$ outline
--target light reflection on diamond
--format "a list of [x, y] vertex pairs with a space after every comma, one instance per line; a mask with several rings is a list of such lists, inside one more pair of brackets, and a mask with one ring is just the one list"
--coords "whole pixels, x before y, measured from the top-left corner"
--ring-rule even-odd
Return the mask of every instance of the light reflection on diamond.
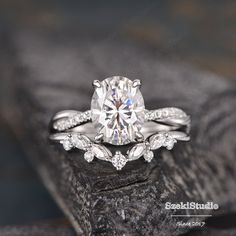
[[91, 104], [92, 115], [92, 119], [98, 132], [104, 134], [104, 141], [116, 145], [123, 145], [135, 141], [135, 133], [140, 130], [143, 123], [144, 123], [145, 113], [144, 101], [139, 88], [132, 87], [132, 81], [124, 77], [114, 76], [115, 77], [108, 78], [101, 82], [101, 87], [95, 89]]

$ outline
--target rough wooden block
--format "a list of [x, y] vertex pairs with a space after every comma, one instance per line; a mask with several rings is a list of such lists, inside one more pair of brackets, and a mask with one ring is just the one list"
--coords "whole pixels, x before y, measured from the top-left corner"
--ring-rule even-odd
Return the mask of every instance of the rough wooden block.
[[[177, 235], [189, 229], [175, 226], [178, 219], [171, 217], [172, 211], [165, 210], [164, 206], [165, 202], [181, 202], [191, 201], [202, 202], [213, 201], [219, 204], [220, 208], [219, 213], [235, 209], [236, 203], [235, 185], [236, 173], [235, 151], [236, 113], [236, 92], [235, 85], [212, 74], [200, 72], [185, 63], [178, 63], [159, 57], [155, 51], [126, 42], [88, 38], [82, 38], [77, 35], [66, 36], [62, 37], [32, 34], [28, 32], [12, 36], [14, 48], [10, 53], [6, 45], [1, 56], [1, 75], [10, 95], [2, 109], [4, 114], [24, 146], [45, 184], [68, 217], [79, 235]], [[187, 111], [192, 117], [191, 143], [178, 143], [172, 152], [164, 150], [155, 153], [156, 157], [150, 164], [145, 163], [142, 159], [128, 163], [122, 171], [115, 171], [111, 164], [98, 160], [89, 165], [83, 158], [81, 152], [67, 153], [60, 147], [51, 145], [48, 140], [48, 125], [53, 113], [67, 108], [82, 110], [89, 108], [92, 91], [91, 83], [95, 79], [103, 79], [109, 76], [118, 74], [133, 79], [141, 79], [143, 83], [142, 92], [146, 101], [146, 107], [150, 109], [168, 106], [177, 106]], [[201, 213], [212, 213], [207, 210]]]

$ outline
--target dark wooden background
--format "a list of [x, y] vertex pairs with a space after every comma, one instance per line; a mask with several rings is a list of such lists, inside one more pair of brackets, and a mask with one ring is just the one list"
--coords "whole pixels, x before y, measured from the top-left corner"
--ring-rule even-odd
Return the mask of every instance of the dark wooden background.
[[83, 34], [92, 33], [96, 35], [103, 34], [105, 38], [125, 38], [140, 43], [158, 50], [165, 55], [169, 54], [182, 61], [188, 62], [202, 69], [205, 69], [232, 79], [235, 79], [236, 69], [235, 63], [236, 59], [236, 2], [233, 0], [222, 1], [218, 0], [213, 1], [207, 0], [185, 0], [175, 1], [167, 0], [157, 1], [153, 0], [143, 1], [140, 0], [122, 1], [74, 1], [59, 0], [61, 1], [45, 0], [40, 1], [34, 0], [26, 0], [22, 1], [12, 0], [0, 0], [0, 23], [1, 27], [6, 26], [15, 29], [30, 29], [44, 31], [77, 31]]
[[[166, 59], [172, 59], [180, 63], [189, 63], [200, 69], [210, 71], [229, 80], [235, 80], [236, 65], [236, 1], [230, 1], [144, 1], [70, 1], [37, 1], [29, 0], [21, 1], [0, 1], [0, 23], [1, 37], [6, 37], [4, 41], [7, 45], [7, 36], [14, 32], [28, 31], [43, 35], [49, 33], [57, 34], [62, 32], [66, 33], [77, 32], [83, 37], [98, 37], [104, 40], [124, 40], [151, 49]], [[62, 214], [44, 188], [25, 157], [24, 152], [18, 145], [8, 128], [6, 121], [1, 121], [0, 149], [1, 153], [0, 159], [1, 163], [0, 170], [0, 225], [37, 222], [45, 220], [63, 218]], [[6, 82], [1, 82], [1, 103], [9, 95]], [[225, 221], [233, 221], [231, 217]]]

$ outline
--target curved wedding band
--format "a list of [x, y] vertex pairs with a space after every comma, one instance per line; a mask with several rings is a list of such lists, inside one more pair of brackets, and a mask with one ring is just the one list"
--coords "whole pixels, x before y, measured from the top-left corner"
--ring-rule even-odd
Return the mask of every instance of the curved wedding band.
[[[76, 148], [85, 151], [84, 158], [90, 163], [95, 157], [99, 159], [111, 162], [117, 170], [122, 169], [128, 161], [132, 161], [138, 159], [143, 156], [146, 161], [150, 162], [154, 156], [153, 150], [163, 147], [171, 150], [177, 141], [189, 141], [190, 122], [190, 117], [181, 109], [172, 107], [149, 110], [145, 109], [141, 94], [139, 88], [141, 83], [137, 80], [133, 81], [121, 76], [114, 76], [101, 82], [99, 81], [94, 81], [95, 92], [92, 101], [91, 109], [84, 112], [73, 110], [66, 110], [56, 113], [52, 119], [51, 124], [51, 133], [49, 137], [52, 141], [61, 143], [66, 151]], [[118, 149], [113, 156], [106, 143], [116, 146], [131, 144], [132, 146], [124, 156]]]

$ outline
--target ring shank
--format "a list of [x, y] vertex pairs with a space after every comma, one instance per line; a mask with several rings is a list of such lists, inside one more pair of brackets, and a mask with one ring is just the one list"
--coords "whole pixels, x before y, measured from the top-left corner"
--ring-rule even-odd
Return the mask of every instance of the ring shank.
[[[156, 133], [163, 132], [170, 132], [175, 131], [185, 135], [185, 137], [189, 137], [188, 135], [190, 128], [190, 118], [185, 112], [180, 109], [176, 108], [161, 108], [161, 109], [146, 111], [149, 116], [146, 120], [141, 129], [140, 132], [144, 137], [145, 140], [152, 135]], [[91, 111], [82, 112], [75, 110], [66, 110], [56, 113], [52, 120], [52, 130], [57, 132], [78, 133], [85, 135], [92, 140], [94, 140], [97, 134], [97, 131], [94, 125], [91, 121]], [[62, 129], [57, 128], [60, 121], [63, 125]]]
[[[151, 121], [149, 121], [144, 124], [141, 130], [141, 132], [143, 135], [145, 139], [154, 133], [156, 133], [166, 131], [166, 132], [176, 130], [180, 127], [165, 125], [166, 124], [161, 124]], [[75, 132], [83, 134], [86, 134], [90, 139], [94, 139], [95, 135], [96, 137], [97, 132], [93, 124], [90, 122], [91, 123], [86, 123], [82, 125], [74, 127], [75, 128], [68, 129], [69, 132]]]
[[[189, 137], [186, 132], [180, 131], [178, 131], [179, 127], [180, 126], [171, 126], [163, 124], [161, 124], [151, 121], [145, 123], [141, 130], [142, 135], [143, 133], [144, 139], [146, 139], [155, 133], [165, 132], [169, 132], [173, 134], [177, 139], [185, 141], [189, 140]], [[86, 123], [82, 125], [69, 129], [66, 133], [62, 132], [50, 135], [50, 139], [54, 141], [60, 141], [64, 139], [68, 134], [69, 133], [78, 133], [86, 135], [89, 138], [94, 141], [94, 137], [96, 136], [96, 130], [93, 124], [90, 122], [91, 123]]]

